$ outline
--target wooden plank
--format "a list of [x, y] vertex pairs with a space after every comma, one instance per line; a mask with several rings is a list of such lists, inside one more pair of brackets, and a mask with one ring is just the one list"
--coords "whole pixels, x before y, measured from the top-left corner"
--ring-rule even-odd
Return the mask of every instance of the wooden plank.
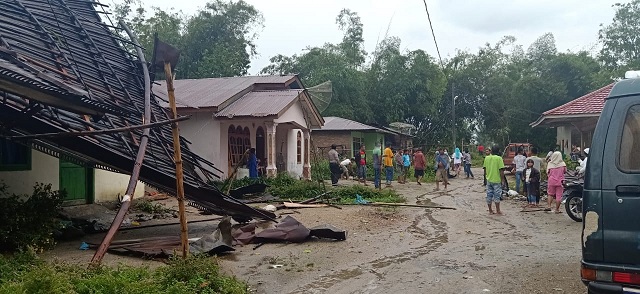
[[304, 204], [296, 203], [284, 202], [283, 205], [287, 208], [314, 208], [329, 207], [329, 205], [325, 204]]

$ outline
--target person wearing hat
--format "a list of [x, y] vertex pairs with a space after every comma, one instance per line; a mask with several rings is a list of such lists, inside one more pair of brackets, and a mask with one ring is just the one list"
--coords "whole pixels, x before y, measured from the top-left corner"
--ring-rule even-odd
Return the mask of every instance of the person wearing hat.
[[583, 153], [584, 153], [583, 157], [584, 157], [583, 159], [579, 159], [579, 163], [580, 163], [578, 171], [579, 175], [584, 175], [585, 170], [586, 170], [587, 161], [590, 149], [591, 148], [584, 148]]
[[341, 174], [339, 155], [336, 149], [338, 147], [334, 144], [332, 144], [331, 147], [330, 151], [328, 152], [329, 162], [329, 166], [331, 174], [331, 180], [332, 186], [337, 186], [338, 184], [338, 179], [340, 178]]

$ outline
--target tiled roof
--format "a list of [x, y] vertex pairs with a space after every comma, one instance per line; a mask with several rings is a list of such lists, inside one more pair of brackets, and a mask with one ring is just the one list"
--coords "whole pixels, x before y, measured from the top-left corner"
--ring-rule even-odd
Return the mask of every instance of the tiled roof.
[[[235, 77], [175, 80], [174, 84], [177, 107], [189, 107], [194, 108], [215, 107], [219, 106], [230, 98], [249, 88], [255, 84], [275, 84], [283, 88], [296, 76], [290, 75], [278, 76], [273, 75], [269, 76], [253, 76]], [[154, 93], [162, 100], [168, 101], [165, 81], [158, 81], [159, 85], [153, 87]]]
[[614, 84], [614, 83], [608, 85], [571, 101], [567, 103], [547, 111], [543, 113], [543, 116], [562, 115], [570, 115], [593, 114], [598, 114], [602, 112], [604, 106], [605, 100], [608, 96]]
[[324, 122], [325, 120], [324, 126], [316, 131], [363, 131], [367, 130], [374, 131], [384, 131], [376, 127], [367, 125], [362, 123], [347, 119], [338, 117], [324, 117]]
[[295, 101], [296, 99], [303, 90], [299, 90], [285, 90], [263, 91], [250, 92], [229, 105], [217, 113], [216, 112], [216, 117], [227, 117], [231, 118], [241, 116], [263, 117], [267, 116], [278, 115]]

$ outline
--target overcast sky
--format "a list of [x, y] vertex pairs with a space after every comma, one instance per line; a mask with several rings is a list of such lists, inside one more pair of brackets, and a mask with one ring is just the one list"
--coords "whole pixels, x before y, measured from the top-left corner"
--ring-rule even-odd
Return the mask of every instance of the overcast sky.
[[[442, 57], [453, 56], [458, 49], [475, 51], [488, 42], [494, 44], [506, 35], [512, 35], [526, 48], [537, 38], [547, 32], [553, 33], [559, 51], [592, 51], [597, 48], [597, 36], [600, 24], [610, 24], [615, 12], [612, 4], [626, 0], [427, 0], [436, 36]], [[244, 0], [256, 7], [264, 15], [264, 25], [256, 42], [259, 55], [252, 60], [250, 74], [256, 74], [269, 63], [269, 58], [277, 54], [290, 55], [301, 52], [308, 46], [320, 46], [327, 42], [336, 43], [341, 40], [342, 34], [335, 23], [335, 18], [343, 7], [359, 13], [364, 26], [365, 48], [367, 52], [373, 51], [379, 38], [383, 37], [390, 23], [389, 35], [401, 38], [403, 47], [409, 50], [422, 49], [436, 58], [436, 51], [422, 0]], [[204, 6], [207, 0], [142, 0], [145, 4], [167, 9], [172, 7], [190, 15]]]

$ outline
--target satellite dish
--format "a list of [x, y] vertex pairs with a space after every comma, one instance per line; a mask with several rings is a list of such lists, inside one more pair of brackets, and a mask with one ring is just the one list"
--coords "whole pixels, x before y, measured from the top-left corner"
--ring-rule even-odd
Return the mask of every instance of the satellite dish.
[[329, 105], [331, 101], [332, 95], [332, 81], [327, 81], [318, 85], [308, 88], [307, 90], [313, 102], [320, 113], [322, 113]]

